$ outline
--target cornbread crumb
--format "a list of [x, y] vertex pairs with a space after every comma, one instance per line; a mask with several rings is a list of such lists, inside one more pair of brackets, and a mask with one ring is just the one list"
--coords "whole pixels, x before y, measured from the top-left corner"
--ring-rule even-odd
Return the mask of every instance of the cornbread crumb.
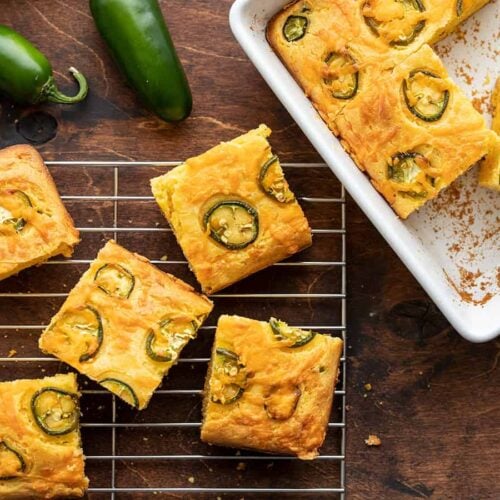
[[163, 255], [160, 259], [163, 263], [164, 262], [168, 260], [168, 256], [167, 255]]
[[367, 439], [364, 440], [366, 445], [369, 446], [379, 446], [381, 445], [381, 441], [379, 437], [377, 435], [371, 434], [370, 434]]
[[9, 358], [14, 357], [17, 353], [18, 352], [14, 349], [11, 349], [8, 354], [8, 356]]
[[243, 462], [239, 462], [237, 465], [236, 470], [241, 471], [245, 471], [246, 469], [246, 464]]
[[192, 484], [194, 484], [195, 480], [196, 479], [192, 476], [188, 478], [188, 482]]
[[364, 387], [367, 392], [370, 392], [372, 389], [372, 385], [370, 383], [366, 383], [365, 385], [364, 383]]

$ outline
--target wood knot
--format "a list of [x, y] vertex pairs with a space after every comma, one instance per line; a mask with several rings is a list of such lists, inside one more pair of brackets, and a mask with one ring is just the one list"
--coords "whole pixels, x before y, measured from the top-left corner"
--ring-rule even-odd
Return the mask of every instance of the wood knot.
[[43, 111], [34, 111], [20, 118], [16, 125], [17, 132], [26, 140], [33, 144], [43, 144], [56, 137], [58, 124], [56, 119], [48, 113]]
[[413, 299], [396, 304], [386, 315], [386, 322], [390, 329], [397, 335], [406, 339], [415, 341], [420, 344], [425, 344], [425, 340], [441, 333], [449, 327], [448, 322], [437, 308], [432, 302], [418, 299]]

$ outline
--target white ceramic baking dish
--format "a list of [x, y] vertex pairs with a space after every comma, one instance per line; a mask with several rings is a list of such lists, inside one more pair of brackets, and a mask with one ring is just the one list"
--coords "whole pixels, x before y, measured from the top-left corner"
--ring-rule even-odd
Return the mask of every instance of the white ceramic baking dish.
[[[476, 168], [471, 171], [431, 203], [405, 221], [400, 220], [372, 186], [366, 176], [359, 170], [321, 119], [302, 91], [266, 41], [265, 28], [269, 19], [286, 4], [287, 0], [236, 0], [231, 8], [230, 23], [233, 33], [252, 62], [326, 162], [354, 199], [424, 288], [457, 331], [469, 341], [484, 342], [500, 335], [500, 295], [499, 291], [500, 271], [500, 196], [476, 185]], [[495, 59], [495, 52], [498, 48], [497, 33], [499, 22], [499, 0], [494, 0], [460, 27], [460, 34], [451, 35], [436, 47], [451, 74], [469, 96], [481, 101], [489, 93], [498, 74], [498, 64]]]

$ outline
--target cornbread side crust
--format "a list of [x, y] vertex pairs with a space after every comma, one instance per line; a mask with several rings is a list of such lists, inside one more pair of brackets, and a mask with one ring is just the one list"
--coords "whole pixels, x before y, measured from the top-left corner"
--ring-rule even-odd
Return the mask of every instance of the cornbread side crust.
[[74, 247], [79, 241], [79, 235], [60, 198], [52, 178], [41, 157], [33, 147], [25, 145], [17, 145], [0, 150], [0, 281], [28, 267], [39, 264], [58, 254], [70, 257]]
[[497, 134], [495, 144], [492, 150], [481, 164], [479, 176], [479, 183], [481, 186], [500, 191], [500, 79], [497, 79], [494, 90], [492, 94], [492, 101], [493, 113], [492, 130]]
[[132, 406], [141, 409], [146, 407], [154, 391], [160, 384], [164, 376], [177, 361], [184, 346], [195, 337], [199, 328], [214, 306], [207, 298], [194, 292], [190, 286], [171, 275], [160, 271], [145, 258], [130, 252], [113, 241], [109, 241], [102, 249], [72, 291], [39, 340], [39, 346], [44, 352], [52, 354], [111, 391]]
[[53, 377], [33, 380], [20, 380], [0, 383], [0, 498], [5, 500], [14, 499], [37, 499], [82, 497], [89, 485], [84, 472], [84, 460], [79, 431], [79, 419], [80, 411], [78, 403], [79, 395], [75, 374], [60, 374]]
[[270, 44], [301, 86], [331, 130], [337, 135], [360, 169], [365, 171], [399, 216], [405, 218], [435, 196], [486, 154], [494, 149], [495, 139], [481, 117], [450, 78], [439, 59], [428, 45], [440, 39], [487, 2], [483, 0], [413, 0], [404, 2], [393, 0], [299, 0], [287, 5], [272, 18], [267, 27], [267, 37]]
[[314, 459], [325, 437], [335, 386], [338, 376], [343, 343], [341, 339], [289, 327], [284, 323], [273, 318], [269, 323], [236, 316], [223, 315], [219, 318], [210, 366], [205, 385], [201, 439], [211, 444], [241, 448], [253, 449], [269, 453], [295, 455], [302, 459]]
[[283, 174], [278, 158], [272, 154], [267, 138], [272, 133], [266, 125], [261, 126], [229, 142], [222, 143], [201, 155], [190, 159], [166, 174], [151, 180], [152, 191], [162, 211], [170, 224], [182, 249], [205, 293], [213, 293], [249, 275], [289, 256], [311, 245], [312, 240], [310, 228], [302, 210], [291, 191]]

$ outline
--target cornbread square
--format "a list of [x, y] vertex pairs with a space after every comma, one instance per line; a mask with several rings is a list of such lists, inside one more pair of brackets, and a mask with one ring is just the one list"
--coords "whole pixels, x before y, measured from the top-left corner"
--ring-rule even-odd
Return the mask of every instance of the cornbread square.
[[0, 150], [0, 280], [16, 274], [23, 269], [41, 263], [58, 254], [70, 257], [74, 247], [79, 241], [79, 234], [74, 225], [60, 198], [52, 178], [41, 157], [33, 147], [25, 145], [17, 145]]
[[[268, 24], [266, 33], [268, 40], [275, 51], [285, 63], [293, 75], [301, 84], [304, 77], [315, 72], [313, 68], [325, 60], [325, 54], [329, 54], [333, 50], [341, 54], [349, 53], [349, 57], [361, 70], [367, 66], [375, 65], [379, 69], [392, 67], [403, 60], [425, 43], [433, 43], [443, 36], [445, 28], [456, 17], [453, 0], [424, 0], [338, 0], [298, 0], [287, 5], [272, 18]], [[321, 42], [327, 46], [325, 50], [319, 50]]]
[[341, 339], [291, 327], [272, 317], [269, 323], [236, 316], [222, 315], [218, 321], [211, 361], [205, 385], [201, 439], [211, 444], [252, 449], [270, 453], [279, 453], [295, 455], [302, 459], [313, 459], [324, 441], [335, 387], [338, 376], [343, 343]]
[[496, 133], [496, 141], [491, 151], [481, 164], [479, 176], [479, 182], [481, 186], [500, 191], [500, 77], [496, 82], [494, 90], [491, 97], [493, 112], [492, 130]]
[[56, 376], [33, 380], [20, 380], [0, 383], [0, 496], [3, 500], [14, 499], [36, 499], [82, 497], [88, 486], [88, 481], [84, 472], [84, 459], [79, 430], [79, 394], [75, 374], [60, 374]]
[[160, 384], [164, 376], [177, 361], [184, 346], [195, 337], [198, 329], [214, 306], [207, 298], [194, 292], [191, 287], [173, 276], [162, 272], [151, 264], [146, 258], [128, 251], [113, 241], [109, 241], [102, 249], [72, 291], [39, 340], [39, 347], [45, 352], [55, 356], [111, 391], [132, 406], [141, 409], [146, 407], [154, 391]]
[[355, 160], [360, 168], [368, 173], [374, 185], [384, 196], [399, 216], [405, 218], [439, 193], [490, 151], [495, 140], [494, 133], [488, 129], [484, 120], [463, 93], [449, 77], [441, 61], [429, 46], [424, 45], [379, 81], [377, 86], [362, 95], [355, 102], [348, 104], [336, 118], [336, 123], [343, 145]]
[[310, 228], [302, 210], [289, 187], [283, 173], [277, 156], [273, 155], [267, 139], [271, 131], [266, 125], [261, 126], [229, 142], [222, 143], [202, 155], [190, 159], [166, 174], [151, 180], [152, 191], [161, 209], [168, 220], [191, 267], [205, 292], [212, 293], [289, 256], [311, 245], [312, 240]]

